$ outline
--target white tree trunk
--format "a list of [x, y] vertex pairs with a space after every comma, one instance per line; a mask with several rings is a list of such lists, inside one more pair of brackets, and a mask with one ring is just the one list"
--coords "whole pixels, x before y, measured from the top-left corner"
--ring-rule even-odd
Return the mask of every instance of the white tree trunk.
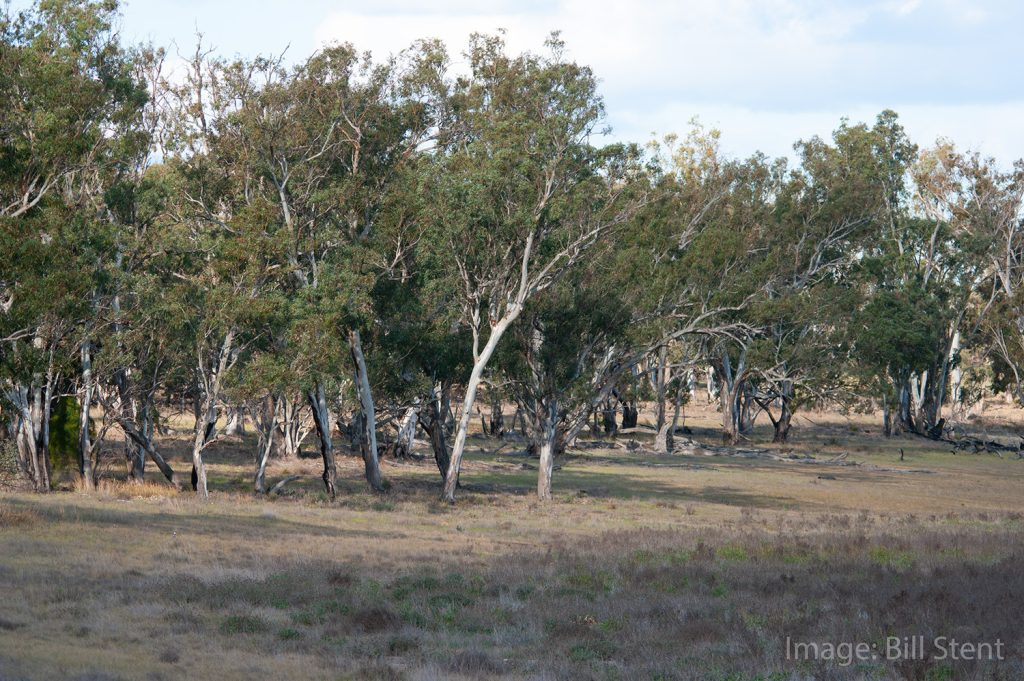
[[216, 410], [212, 396], [208, 395], [203, 399], [201, 418], [196, 419], [192, 449], [193, 479], [193, 489], [204, 498], [208, 497], [208, 489], [207, 478], [202, 453], [207, 443], [209, 432], [216, 419]]
[[365, 475], [370, 487], [376, 491], [384, 491], [380, 469], [376, 435], [375, 409], [359, 333], [357, 330], [351, 330], [348, 335], [349, 343], [355, 369], [356, 386], [363, 416], [364, 432], [361, 446], [365, 470]]
[[665, 396], [666, 386], [670, 379], [667, 354], [667, 345], [663, 345], [659, 350], [656, 380], [655, 384], [656, 398], [656, 420], [655, 429], [659, 434], [664, 429], [666, 418], [666, 407]]
[[950, 348], [949, 360], [952, 365], [950, 380], [950, 398], [954, 415], [961, 413], [962, 392], [963, 372], [958, 358], [961, 347], [961, 336], [959, 331], [955, 331]]
[[486, 344], [475, 360], [467, 385], [448, 470], [445, 480], [442, 498], [449, 502], [454, 502], [455, 491], [458, 485], [459, 473], [477, 392], [485, 369], [502, 335], [521, 312], [521, 306], [512, 306], [506, 314], [492, 328]]
[[259, 435], [259, 444], [257, 456], [257, 461], [254, 485], [255, 492], [260, 495], [265, 494], [265, 476], [268, 460], [273, 447], [274, 434], [277, 428], [277, 422], [279, 410], [279, 398], [268, 395], [263, 401], [260, 413], [255, 417]]
[[17, 455], [19, 468], [24, 476], [32, 483], [34, 487], [38, 485], [38, 473], [37, 430], [34, 410], [29, 399], [30, 388], [22, 384], [8, 386], [6, 391], [7, 399], [14, 408], [16, 415], [12, 420], [17, 449]]
[[718, 398], [718, 390], [717, 381], [715, 375], [715, 367], [709, 366], [706, 371], [706, 388], [707, 398], [709, 403]]
[[80, 352], [82, 368], [82, 384], [80, 398], [79, 433], [78, 453], [79, 459], [79, 474], [86, 489], [93, 489], [95, 482], [92, 460], [92, 445], [90, 435], [90, 418], [89, 413], [91, 408], [93, 388], [93, 383], [91, 353], [91, 341], [87, 340], [81, 344]]
[[[208, 497], [207, 477], [201, 453], [213, 438], [217, 417], [217, 405], [220, 395], [220, 388], [225, 376], [233, 362], [235, 329], [231, 328], [226, 332], [219, 351], [216, 365], [212, 370], [212, 375], [207, 373], [205, 379], [205, 389], [202, 396], [201, 408], [196, 420], [192, 452], [193, 470], [193, 486], [196, 492], [205, 498]], [[210, 372], [211, 369], [200, 363], [199, 368], [200, 372]]]
[[224, 434], [230, 436], [244, 434], [245, 414], [244, 409], [238, 406], [234, 406], [228, 409], [228, 419], [224, 429]]
[[408, 409], [400, 424], [396, 438], [396, 450], [400, 455], [407, 456], [412, 453], [418, 420], [419, 400], [417, 399], [416, 403]]
[[543, 407], [543, 414], [539, 419], [541, 427], [540, 458], [538, 469], [538, 479], [537, 488], [538, 498], [543, 501], [551, 500], [552, 494], [552, 482], [553, 462], [556, 442], [558, 421], [557, 401], [552, 397]]

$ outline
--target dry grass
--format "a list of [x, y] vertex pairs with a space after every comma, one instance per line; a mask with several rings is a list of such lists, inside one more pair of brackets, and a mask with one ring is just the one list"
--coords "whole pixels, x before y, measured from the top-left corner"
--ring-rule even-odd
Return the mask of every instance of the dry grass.
[[40, 516], [33, 511], [25, 508], [16, 507], [5, 503], [0, 503], [0, 530], [7, 529], [19, 528], [36, 523], [40, 521]]
[[175, 486], [160, 480], [147, 480], [139, 482], [128, 480], [104, 479], [99, 482], [96, 492], [102, 497], [112, 499], [128, 500], [133, 499], [149, 499], [171, 497], [176, 496], [180, 490]]
[[[509, 445], [477, 439], [463, 478], [464, 489], [455, 508], [436, 503], [437, 473], [431, 461], [385, 464], [392, 491], [380, 496], [366, 492], [358, 458], [340, 459], [340, 497], [333, 503], [323, 498], [316, 459], [272, 462], [268, 481], [303, 473], [279, 499], [254, 501], [249, 493], [252, 441], [246, 436], [210, 450], [211, 500], [205, 502], [156, 480], [141, 486], [108, 481], [95, 494], [7, 495], [0, 511], [0, 679], [166, 679], [188, 678], [437, 679], [711, 679], [719, 681], [805, 681], [809, 679], [1024, 679], [1024, 629], [1016, 606], [1024, 589], [1024, 461], [987, 455], [955, 455], [920, 438], [886, 441], [867, 431], [872, 422], [824, 414], [789, 447], [824, 459], [844, 451], [863, 466], [844, 467], [711, 457], [658, 457], [599, 447], [576, 451], [558, 463], [554, 502], [539, 505], [531, 496], [535, 473], [530, 460]], [[926, 660], [878, 661], [852, 666], [785, 659], [785, 639], [877, 642], [891, 635], [944, 635], [975, 641], [1002, 639], [1008, 659], [1000, 663]], [[714, 412], [690, 413], [689, 423], [700, 438], [713, 439]], [[184, 443], [172, 437], [162, 442], [177, 470], [187, 471]]]

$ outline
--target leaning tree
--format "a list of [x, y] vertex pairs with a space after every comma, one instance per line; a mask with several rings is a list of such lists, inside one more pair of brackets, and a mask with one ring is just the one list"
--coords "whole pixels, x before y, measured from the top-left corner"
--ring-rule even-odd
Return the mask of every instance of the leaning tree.
[[[599, 132], [604, 110], [591, 69], [566, 60], [556, 35], [547, 42], [548, 53], [509, 55], [501, 38], [474, 35], [467, 53], [470, 73], [451, 84], [449, 113], [438, 139], [430, 187], [432, 225], [423, 236], [432, 247], [437, 272], [450, 272], [445, 281], [472, 335], [472, 369], [468, 378], [442, 497], [453, 502], [475, 399], [485, 370], [506, 331], [523, 312], [528, 302], [553, 284], [582, 259], [595, 243], [626, 222], [643, 200], [626, 191], [630, 183], [614, 176], [617, 168], [606, 166], [610, 157], [591, 146], [591, 138]], [[579, 200], [584, 192], [592, 198], [590, 203]]]

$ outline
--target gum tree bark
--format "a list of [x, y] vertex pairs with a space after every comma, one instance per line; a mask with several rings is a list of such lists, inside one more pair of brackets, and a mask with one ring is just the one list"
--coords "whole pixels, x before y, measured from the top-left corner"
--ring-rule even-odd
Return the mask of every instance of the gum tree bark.
[[356, 388], [360, 403], [362, 414], [362, 423], [363, 429], [360, 445], [364, 462], [366, 480], [374, 491], [380, 492], [384, 490], [380, 469], [376, 435], [376, 428], [375, 409], [359, 332], [355, 330], [350, 330], [348, 336], [349, 344], [354, 366]]
[[666, 386], [669, 379], [669, 371], [667, 353], [667, 345], [664, 345], [659, 348], [656, 381], [656, 416], [655, 431], [659, 433], [664, 429], [666, 418], [666, 402], [665, 398]]
[[176, 485], [176, 480], [174, 471], [166, 461], [159, 453], [155, 446], [151, 437], [140, 432], [130, 420], [126, 418], [118, 419], [118, 423], [127, 437], [133, 440], [154, 462], [168, 481]]
[[553, 397], [544, 400], [538, 411], [537, 416], [540, 440], [539, 445], [540, 460], [538, 467], [538, 475], [537, 492], [539, 500], [544, 501], [550, 500], [552, 496], [551, 488], [554, 456], [555, 452], [558, 428], [558, 417], [557, 400]]
[[426, 416], [420, 419], [424, 429], [430, 437], [433, 455], [443, 481], [450, 467], [450, 455], [447, 440], [446, 424], [448, 409], [448, 394], [451, 386], [439, 384], [432, 389], [430, 397], [426, 405]]
[[320, 443], [321, 456], [324, 464], [324, 470], [322, 476], [327, 492], [332, 500], [336, 498], [335, 480], [336, 476], [336, 466], [333, 447], [333, 443], [331, 439], [331, 420], [329, 411], [327, 406], [325, 393], [322, 384], [318, 383], [315, 388], [307, 392], [307, 397], [313, 416], [315, 426]]
[[255, 410], [254, 415], [259, 437], [254, 484], [255, 494], [262, 495], [266, 494], [265, 481], [266, 468], [274, 442], [274, 434], [277, 429], [277, 425], [280, 399], [275, 396], [268, 395], [263, 400], [259, 410]]
[[734, 369], [728, 353], [724, 349], [720, 352], [715, 369], [715, 373], [720, 379], [719, 395], [722, 413], [723, 440], [730, 444], [739, 444], [742, 428], [742, 405], [743, 391], [747, 378], [746, 347], [740, 350], [738, 362]]
[[34, 404], [29, 398], [30, 390], [28, 386], [21, 384], [9, 384], [5, 391], [8, 402], [14, 407], [15, 414], [12, 420], [12, 430], [15, 436], [19, 468], [24, 477], [36, 487], [38, 486], [38, 435]]
[[220, 346], [215, 366], [208, 368], [203, 358], [203, 352], [199, 353], [200, 362], [198, 367], [203, 384], [201, 388], [201, 404], [199, 418], [196, 419], [192, 449], [193, 477], [193, 489], [204, 498], [209, 497], [206, 472], [201, 452], [214, 440], [217, 416], [217, 404], [221, 391], [223, 379], [235, 361], [234, 342], [236, 331], [233, 327], [226, 331]]
[[[519, 317], [523, 306], [514, 303], [508, 309], [505, 315], [492, 326], [487, 342], [479, 352], [474, 352], [474, 364], [467, 385], [449, 466], [445, 478], [442, 497], [445, 501], [454, 502], [454, 497], [458, 482], [459, 474], [474, 403], [484, 370], [495, 350], [500, 339], [507, 329]], [[478, 348], [478, 336], [474, 328], [474, 349]]]
[[396, 457], [401, 458], [407, 457], [412, 453], [415, 435], [418, 422], [419, 405], [417, 398], [417, 403], [407, 409], [406, 413], [401, 421], [397, 431], [394, 451]]
[[284, 457], [290, 459], [296, 458], [300, 451], [302, 444], [315, 425], [311, 425], [303, 415], [303, 395], [279, 397], [281, 412], [277, 427], [279, 436], [278, 441], [279, 454]]
[[82, 383], [80, 397], [78, 464], [80, 477], [87, 490], [93, 489], [95, 485], [94, 472], [92, 462], [92, 444], [90, 440], [90, 413], [93, 391], [93, 382], [91, 352], [91, 341], [87, 339], [80, 346], [80, 356], [82, 368]]

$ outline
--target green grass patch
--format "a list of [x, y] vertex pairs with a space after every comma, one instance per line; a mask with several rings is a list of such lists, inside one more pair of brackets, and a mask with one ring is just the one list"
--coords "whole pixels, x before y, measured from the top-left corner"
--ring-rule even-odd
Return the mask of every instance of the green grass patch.
[[613, 589], [615, 584], [614, 576], [609, 572], [601, 570], [595, 571], [588, 571], [582, 570], [568, 573], [563, 578], [563, 584], [559, 591], [562, 595], [578, 595], [592, 600], [599, 595], [609, 594]]
[[746, 562], [750, 560], [750, 555], [744, 547], [727, 545], [718, 548], [716, 552], [717, 557], [721, 560], [740, 562]]
[[908, 551], [900, 550], [881, 546], [870, 549], [869, 553], [869, 557], [871, 561], [881, 566], [886, 567], [900, 571], [904, 571], [912, 567], [914, 563], [914, 556]]
[[233, 615], [228, 617], [221, 623], [220, 628], [222, 633], [231, 635], [242, 634], [254, 634], [263, 633], [269, 630], [269, 624], [262, 618], [257, 616], [247, 615]]

